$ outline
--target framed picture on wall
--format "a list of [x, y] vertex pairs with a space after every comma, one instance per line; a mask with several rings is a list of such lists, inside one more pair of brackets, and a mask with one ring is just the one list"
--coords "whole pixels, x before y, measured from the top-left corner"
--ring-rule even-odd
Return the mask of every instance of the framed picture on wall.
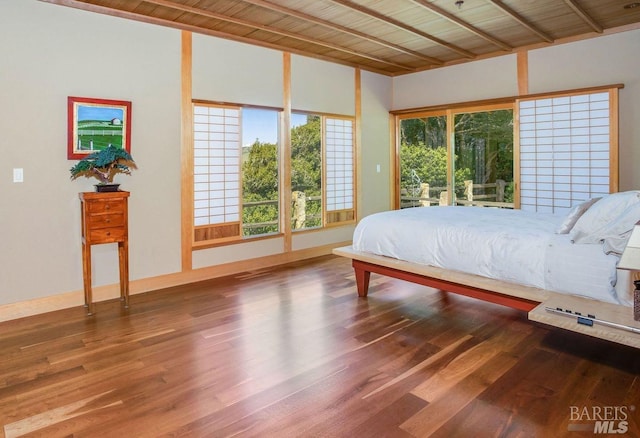
[[81, 159], [89, 154], [103, 149], [110, 145], [125, 149], [127, 152], [131, 152], [131, 101], [125, 101], [77, 97], [68, 97], [68, 159], [72, 160]]

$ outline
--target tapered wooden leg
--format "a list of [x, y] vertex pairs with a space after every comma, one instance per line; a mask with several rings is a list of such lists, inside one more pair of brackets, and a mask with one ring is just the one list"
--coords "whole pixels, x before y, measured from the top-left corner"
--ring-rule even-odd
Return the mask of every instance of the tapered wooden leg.
[[82, 249], [83, 261], [83, 283], [84, 289], [85, 307], [87, 307], [87, 314], [92, 316], [93, 312], [92, 291], [92, 278], [91, 255], [91, 246], [87, 244], [83, 243]]
[[353, 259], [352, 265], [354, 269], [358, 294], [361, 297], [366, 297], [368, 293], [368, 290], [371, 272], [367, 270], [357, 261]]
[[128, 245], [127, 241], [118, 243], [119, 256], [120, 288], [120, 294], [125, 308], [129, 308], [129, 284], [128, 251]]

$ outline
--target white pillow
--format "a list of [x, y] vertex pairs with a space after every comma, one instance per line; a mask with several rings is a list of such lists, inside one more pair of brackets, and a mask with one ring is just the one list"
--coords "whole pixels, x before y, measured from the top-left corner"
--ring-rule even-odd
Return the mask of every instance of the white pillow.
[[598, 232], [604, 244], [603, 248], [606, 255], [611, 253], [621, 255], [628, 241], [634, 226], [640, 221], [640, 203], [629, 206], [618, 218], [608, 224]]
[[628, 208], [636, 204], [640, 203], [640, 191], [629, 191], [611, 194], [604, 197], [594, 204], [578, 219], [570, 233], [571, 240], [575, 243], [599, 243], [605, 238], [602, 237], [603, 231], [607, 225], [615, 220]]
[[597, 198], [593, 198], [576, 205], [572, 207], [560, 226], [556, 229], [556, 234], [567, 234], [571, 231], [575, 224], [582, 215], [597, 201], [602, 198], [598, 197]]

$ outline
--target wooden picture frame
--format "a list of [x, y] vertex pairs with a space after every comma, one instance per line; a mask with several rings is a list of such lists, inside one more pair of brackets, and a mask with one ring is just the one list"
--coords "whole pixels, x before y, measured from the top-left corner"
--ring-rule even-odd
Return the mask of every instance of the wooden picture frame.
[[131, 152], [131, 101], [126, 101], [77, 97], [69, 96], [68, 101], [68, 159], [72, 160], [81, 159], [92, 153], [100, 150], [111, 144]]

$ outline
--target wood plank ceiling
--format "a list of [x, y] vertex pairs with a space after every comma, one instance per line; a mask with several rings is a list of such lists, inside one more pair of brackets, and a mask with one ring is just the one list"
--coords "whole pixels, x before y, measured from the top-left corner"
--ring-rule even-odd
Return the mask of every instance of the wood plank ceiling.
[[318, 58], [391, 76], [399, 75], [511, 53], [522, 50], [602, 35], [622, 30], [640, 28], [640, 3], [633, 0], [41, 0], [46, 2], [178, 28]]

